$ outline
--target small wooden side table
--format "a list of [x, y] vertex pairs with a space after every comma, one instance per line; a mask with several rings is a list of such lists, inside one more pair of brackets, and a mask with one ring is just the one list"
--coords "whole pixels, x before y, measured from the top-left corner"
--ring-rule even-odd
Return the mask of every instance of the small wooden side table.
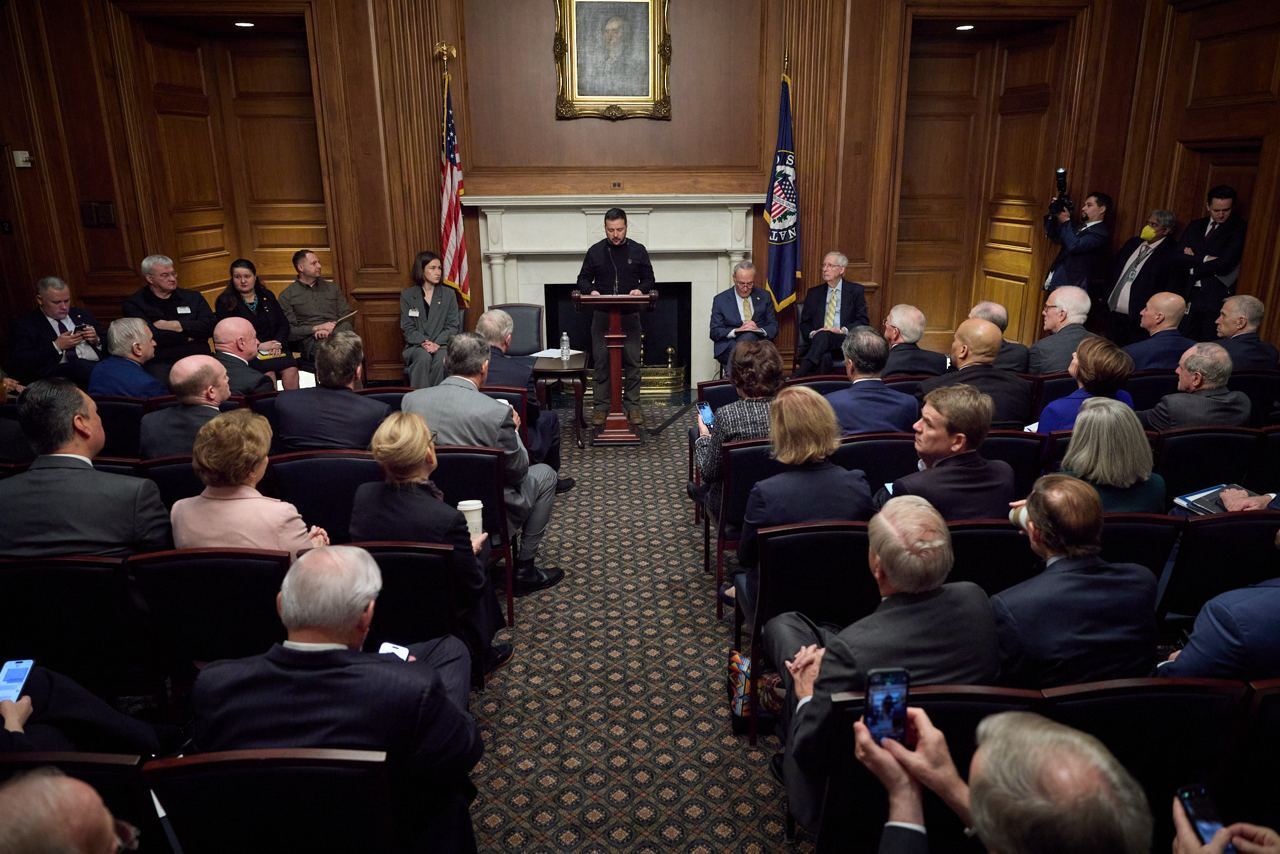
[[548, 408], [548, 391], [550, 386], [556, 383], [565, 383], [573, 389], [575, 405], [574, 410], [574, 437], [578, 448], [585, 448], [583, 429], [588, 426], [584, 416], [584, 403], [587, 355], [583, 352], [572, 355], [567, 362], [557, 357], [545, 357], [536, 359], [533, 368], [536, 396], [539, 404], [544, 410]]

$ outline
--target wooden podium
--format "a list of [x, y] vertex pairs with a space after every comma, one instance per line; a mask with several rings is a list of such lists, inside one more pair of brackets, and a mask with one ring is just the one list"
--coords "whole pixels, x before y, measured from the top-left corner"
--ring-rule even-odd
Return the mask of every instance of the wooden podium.
[[623, 407], [622, 382], [623, 351], [626, 335], [622, 329], [622, 315], [652, 309], [656, 304], [658, 295], [656, 290], [652, 290], [646, 295], [593, 295], [576, 293], [572, 295], [573, 302], [580, 310], [609, 311], [609, 324], [605, 339], [609, 355], [610, 387], [610, 407], [604, 427], [592, 440], [592, 445], [638, 445], [641, 439], [628, 421]]

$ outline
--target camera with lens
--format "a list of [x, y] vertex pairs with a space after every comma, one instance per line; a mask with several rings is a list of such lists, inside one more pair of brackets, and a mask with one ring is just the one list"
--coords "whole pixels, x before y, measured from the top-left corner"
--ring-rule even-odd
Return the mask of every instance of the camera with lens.
[[1057, 218], [1061, 211], [1074, 212], [1074, 202], [1067, 192], [1067, 172], [1065, 168], [1059, 167], [1055, 172], [1057, 194], [1050, 202], [1044, 220], [1045, 231], [1047, 236], [1052, 237], [1056, 236], [1058, 227]]

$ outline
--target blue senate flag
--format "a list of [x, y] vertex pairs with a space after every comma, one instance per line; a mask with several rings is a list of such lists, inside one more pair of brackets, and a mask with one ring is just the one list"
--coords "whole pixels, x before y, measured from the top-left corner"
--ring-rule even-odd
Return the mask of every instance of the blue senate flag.
[[796, 279], [801, 276], [799, 226], [799, 198], [790, 104], [790, 79], [784, 74], [782, 78], [776, 151], [763, 218], [769, 228], [768, 268], [766, 286], [771, 294], [776, 310], [784, 309], [795, 300]]

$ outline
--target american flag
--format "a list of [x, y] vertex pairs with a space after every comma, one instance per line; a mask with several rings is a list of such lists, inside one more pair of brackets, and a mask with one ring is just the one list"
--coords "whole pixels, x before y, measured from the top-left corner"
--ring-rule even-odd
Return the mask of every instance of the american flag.
[[779, 174], [772, 190], [772, 204], [770, 214], [771, 218], [775, 220], [780, 219], [786, 212], [793, 212], [797, 209], [798, 201], [798, 193], [794, 184], [786, 174]]
[[458, 291], [465, 302], [469, 303], [470, 296], [461, 204], [461, 197], [464, 193], [462, 172], [458, 149], [457, 135], [453, 115], [449, 76], [445, 74], [445, 109], [441, 159], [442, 183], [441, 208], [441, 242], [445, 283]]

